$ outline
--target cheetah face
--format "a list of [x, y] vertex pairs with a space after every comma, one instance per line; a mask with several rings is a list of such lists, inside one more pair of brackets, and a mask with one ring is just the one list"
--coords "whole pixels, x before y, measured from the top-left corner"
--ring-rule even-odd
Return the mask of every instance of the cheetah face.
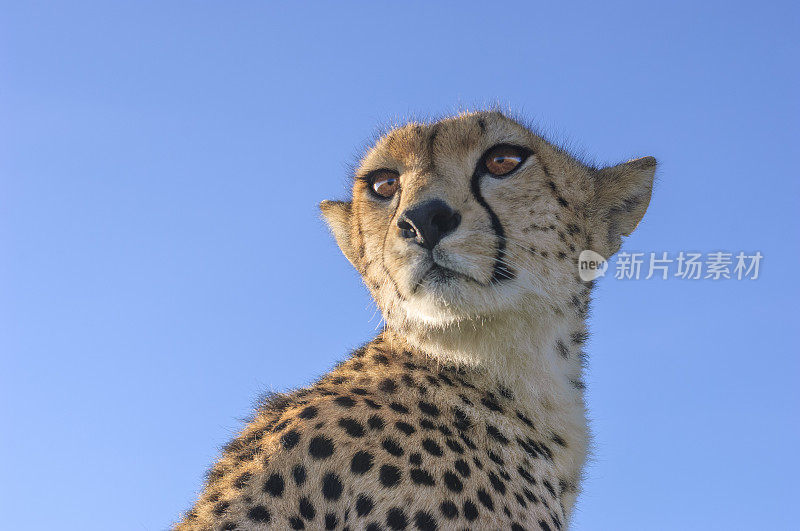
[[430, 326], [483, 317], [540, 302], [552, 307], [567, 306], [584, 288], [577, 275], [577, 256], [583, 249], [593, 249], [607, 257], [619, 247], [620, 235], [629, 233], [644, 213], [649, 197], [655, 160], [648, 158], [605, 170], [590, 169], [514, 121], [498, 113], [479, 113], [459, 116], [428, 125], [412, 123], [389, 132], [365, 155], [356, 173], [350, 202], [324, 202], [321, 207], [344, 253], [360, 272], [388, 321], [415, 322]]

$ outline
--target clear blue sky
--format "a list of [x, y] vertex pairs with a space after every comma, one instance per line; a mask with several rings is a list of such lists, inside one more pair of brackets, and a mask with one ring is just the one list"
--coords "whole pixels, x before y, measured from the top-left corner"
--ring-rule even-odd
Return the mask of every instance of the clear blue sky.
[[603, 164], [654, 154], [661, 162], [653, 201], [643, 223], [626, 244], [628, 251], [760, 251], [765, 256], [758, 281], [600, 281], [591, 322], [588, 398], [596, 447], [574, 523], [575, 530], [791, 529], [798, 496], [798, 266], [800, 262], [798, 52], [799, 11], [796, 2], [629, 2], [478, 4], [270, 4], [259, 2], [4, 2], [0, 3], [0, 518], [3, 529], [162, 530], [188, 507], [218, 449], [240, 426], [258, 392], [303, 386], [372, 335], [378, 322], [365, 291], [317, 217], [317, 202], [345, 195], [348, 166], [380, 124], [412, 115], [433, 115], [500, 102], [536, 121], [555, 138]]

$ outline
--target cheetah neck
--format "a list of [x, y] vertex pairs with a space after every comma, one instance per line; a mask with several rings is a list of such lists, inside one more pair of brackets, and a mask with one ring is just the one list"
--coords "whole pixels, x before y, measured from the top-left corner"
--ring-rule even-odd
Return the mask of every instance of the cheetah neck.
[[[582, 381], [582, 342], [586, 335], [585, 316], [580, 312], [568, 312], [551, 308], [541, 309], [532, 304], [527, 309], [510, 312], [484, 319], [432, 330], [408, 329], [401, 332], [387, 331], [389, 335], [434, 359], [445, 364], [454, 364], [471, 370], [473, 380], [489, 389], [501, 384], [511, 390], [532, 418], [564, 433], [569, 442], [569, 451], [561, 456], [556, 465], [560, 473], [577, 481], [586, 458], [589, 439]], [[569, 495], [568, 506], [573, 502], [577, 491]]]

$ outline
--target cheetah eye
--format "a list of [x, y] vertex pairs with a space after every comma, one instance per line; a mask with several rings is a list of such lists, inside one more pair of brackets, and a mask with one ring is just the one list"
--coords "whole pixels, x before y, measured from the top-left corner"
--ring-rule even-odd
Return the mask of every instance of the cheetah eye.
[[490, 149], [484, 156], [483, 161], [488, 172], [495, 177], [500, 177], [508, 175], [522, 164], [528, 156], [528, 152], [523, 148], [511, 145], [501, 144]]
[[396, 193], [399, 188], [399, 175], [396, 171], [385, 169], [381, 169], [371, 172], [368, 176], [368, 181], [373, 192], [378, 196], [382, 198], [390, 198]]

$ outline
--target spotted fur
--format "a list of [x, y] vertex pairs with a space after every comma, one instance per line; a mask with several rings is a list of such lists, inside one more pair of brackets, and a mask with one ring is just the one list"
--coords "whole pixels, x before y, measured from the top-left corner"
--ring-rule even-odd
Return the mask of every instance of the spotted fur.
[[[421, 529], [565, 529], [569, 524], [588, 447], [582, 372], [583, 346], [588, 336], [585, 322], [592, 285], [577, 278], [577, 255], [586, 248], [610, 257], [641, 219], [649, 201], [656, 162], [650, 157], [603, 169], [586, 166], [503, 114], [490, 112], [461, 115], [431, 124], [410, 123], [383, 136], [360, 163], [349, 201], [322, 203], [322, 210], [344, 254], [361, 275], [385, 317], [386, 329], [311, 387], [268, 399], [240, 435], [225, 447], [194, 507], [187, 513], [176, 529]], [[432, 200], [443, 201], [459, 214], [460, 225], [429, 251], [403, 237], [397, 221], [412, 207]], [[510, 175], [501, 179], [487, 175], [480, 161], [489, 148], [508, 143], [528, 150], [530, 156]], [[372, 195], [368, 175], [379, 168], [398, 172], [400, 188], [390, 199]]]

